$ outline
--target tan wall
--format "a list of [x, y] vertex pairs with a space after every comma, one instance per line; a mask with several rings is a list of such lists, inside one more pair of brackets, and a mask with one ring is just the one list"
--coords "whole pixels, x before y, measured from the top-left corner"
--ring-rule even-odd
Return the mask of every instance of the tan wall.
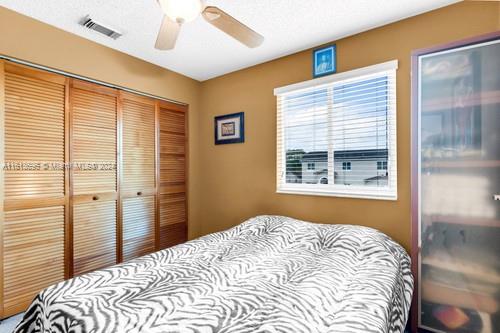
[[[408, 249], [410, 245], [410, 56], [412, 50], [452, 41], [500, 29], [499, 3], [469, 2], [454, 5], [337, 41], [339, 72], [395, 59], [399, 59], [399, 69], [397, 74], [398, 186], [398, 202], [275, 194], [276, 165], [276, 103], [273, 88], [311, 79], [311, 51], [306, 51], [207, 81], [202, 83], [200, 130], [200, 162], [202, 166], [201, 185], [198, 189], [202, 198], [200, 212], [202, 220], [201, 233], [205, 234], [230, 227], [249, 217], [259, 214], [280, 214], [317, 222], [359, 224], [374, 227], [387, 233]], [[217, 115], [245, 111], [246, 142], [242, 144], [215, 146], [213, 142], [213, 117]]]
[[199, 206], [198, 193], [195, 188], [199, 178], [198, 173], [199, 167], [198, 123], [200, 86], [199, 82], [127, 55], [37, 21], [0, 7], [0, 54], [9, 56], [106, 82], [186, 103], [190, 105], [189, 112], [190, 140], [189, 201], [189, 233], [191, 238], [199, 235], [200, 231], [199, 219], [196, 212]]
[[[201, 83], [39, 22], [0, 7], [0, 53], [99, 80], [184, 102], [190, 104], [190, 194], [189, 199], [190, 237], [225, 229], [257, 214], [282, 214], [317, 222], [363, 224], [383, 230], [408, 248], [410, 235], [410, 177], [410, 136], [410, 54], [412, 50], [500, 29], [500, 4], [471, 2], [455, 5], [337, 41], [339, 72], [394, 59], [399, 59], [398, 82], [398, 180], [399, 200], [395, 202], [275, 194], [276, 122], [274, 88], [296, 82], [311, 79], [311, 51], [306, 51]], [[245, 110], [246, 122], [246, 143], [216, 147], [213, 143], [213, 116]]]

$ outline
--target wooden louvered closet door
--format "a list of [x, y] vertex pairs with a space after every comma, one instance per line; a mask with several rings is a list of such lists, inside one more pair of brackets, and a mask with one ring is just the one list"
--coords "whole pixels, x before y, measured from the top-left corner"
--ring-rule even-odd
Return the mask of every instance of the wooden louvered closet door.
[[156, 204], [155, 175], [155, 142], [156, 138], [155, 127], [155, 118], [156, 104], [155, 100], [126, 93], [121, 93], [122, 151], [122, 183], [121, 188], [122, 208], [123, 262], [155, 251], [155, 222], [156, 218], [155, 209]]
[[71, 115], [71, 140], [72, 182], [73, 260], [73, 274], [77, 275], [112, 265], [118, 262], [117, 209], [118, 188], [117, 175], [117, 118], [118, 94], [116, 90], [72, 79], [70, 95]]
[[159, 233], [160, 249], [165, 248], [187, 241], [187, 181], [186, 176], [187, 154], [187, 113], [185, 108], [168, 103], [160, 102], [159, 117], [159, 158], [160, 162], [159, 191], [159, 222], [160, 228]]
[[38, 292], [53, 284], [78, 275], [106, 267], [187, 241], [187, 107], [150, 98], [14, 64], [0, 60], [0, 161], [4, 167], [0, 169], [0, 230], [0, 319], [24, 311]]
[[0, 226], [3, 236], [0, 245], [2, 276], [0, 316], [6, 317], [24, 310], [40, 290], [66, 278], [65, 269], [65, 225], [68, 200], [68, 184], [63, 164], [66, 160], [65, 131], [65, 108], [67, 88], [66, 78], [59, 76], [14, 65], [0, 61], [0, 104], [5, 101], [2, 115], [4, 144], [3, 157], [4, 167], [3, 174], [3, 220]]

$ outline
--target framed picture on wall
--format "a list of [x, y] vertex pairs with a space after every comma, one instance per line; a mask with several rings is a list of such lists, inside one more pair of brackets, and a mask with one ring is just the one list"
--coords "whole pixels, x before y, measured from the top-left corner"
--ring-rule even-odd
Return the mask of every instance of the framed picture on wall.
[[215, 144], [217, 145], [221, 144], [240, 143], [244, 143], [244, 112], [229, 114], [228, 115], [216, 116], [214, 119]]
[[329, 46], [320, 48], [313, 50], [313, 77], [319, 77], [335, 73], [336, 71], [336, 45], [334, 44]]

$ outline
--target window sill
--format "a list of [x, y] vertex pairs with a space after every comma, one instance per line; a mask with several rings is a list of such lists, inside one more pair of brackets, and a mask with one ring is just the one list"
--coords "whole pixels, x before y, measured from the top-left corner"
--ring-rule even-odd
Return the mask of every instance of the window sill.
[[343, 198], [366, 199], [378, 200], [393, 201], [398, 201], [397, 194], [391, 193], [364, 193], [352, 191], [351, 192], [335, 191], [324, 191], [303, 189], [299, 189], [281, 188], [282, 189], [277, 189], [276, 193], [281, 194], [303, 195], [316, 196], [338, 197]]

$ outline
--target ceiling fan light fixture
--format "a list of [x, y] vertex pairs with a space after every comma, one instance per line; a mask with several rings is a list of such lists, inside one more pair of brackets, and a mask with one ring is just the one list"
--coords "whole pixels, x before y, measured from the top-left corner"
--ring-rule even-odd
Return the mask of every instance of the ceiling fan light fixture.
[[250, 48], [254, 48], [259, 46], [264, 42], [264, 37], [219, 8], [214, 6], [205, 6], [205, 0], [157, 0], [164, 14], [162, 20], [155, 44], [155, 48], [159, 50], [173, 50], [183, 23], [192, 21], [201, 15], [208, 23]]
[[204, 7], [204, 0], [158, 0], [160, 6], [165, 14], [172, 20], [176, 22], [188, 22], [192, 21], [198, 17]]

